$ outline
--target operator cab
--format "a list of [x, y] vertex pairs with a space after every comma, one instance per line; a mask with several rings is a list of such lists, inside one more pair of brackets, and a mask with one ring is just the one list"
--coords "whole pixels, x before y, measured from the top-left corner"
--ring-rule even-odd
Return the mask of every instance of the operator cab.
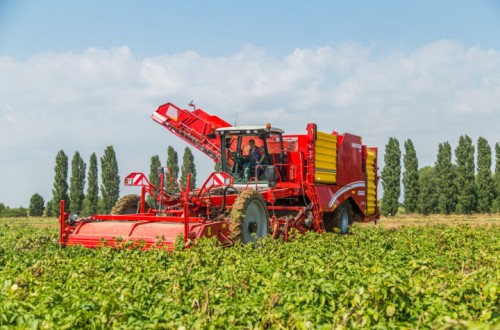
[[246, 184], [253, 181], [260, 183], [264, 183], [275, 180], [275, 166], [285, 162], [285, 157], [282, 138], [283, 130], [273, 127], [269, 124], [265, 126], [246, 126], [218, 128], [215, 133], [221, 138], [221, 163], [223, 171], [233, 176], [235, 184]]

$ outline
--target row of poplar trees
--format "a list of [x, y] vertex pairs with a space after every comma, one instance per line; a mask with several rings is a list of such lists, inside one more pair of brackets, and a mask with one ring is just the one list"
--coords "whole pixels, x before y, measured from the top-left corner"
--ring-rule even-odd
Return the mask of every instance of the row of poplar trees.
[[[500, 144], [496, 143], [495, 148], [496, 160], [494, 174], [491, 170], [492, 164], [492, 150], [487, 140], [481, 136], [477, 142], [477, 168], [475, 160], [475, 147], [471, 138], [466, 135], [459, 137], [458, 145], [454, 150], [455, 162], [452, 161], [452, 146], [447, 142], [439, 143], [437, 158], [433, 166], [419, 168], [417, 156], [413, 143], [410, 139], [405, 141], [404, 146], [402, 183], [404, 199], [402, 205], [406, 213], [437, 214], [449, 214], [454, 213], [461, 214], [484, 213], [500, 212]], [[385, 166], [381, 174], [381, 178], [384, 191], [381, 207], [381, 214], [387, 216], [395, 216], [400, 205], [399, 200], [401, 193], [401, 151], [399, 141], [392, 136], [387, 143], [384, 157]]]
[[[44, 214], [48, 216], [55, 216], [59, 214], [60, 200], [65, 200], [65, 208], [71, 212], [77, 212], [87, 215], [99, 213], [109, 213], [120, 197], [120, 180], [117, 160], [113, 146], [108, 146], [100, 159], [101, 167], [101, 182], [99, 190], [97, 157], [95, 153], [90, 156], [89, 167], [86, 174], [86, 165], [79, 152], [75, 152], [71, 162], [71, 175], [68, 185], [68, 158], [62, 149], [56, 156], [55, 173], [51, 200], [47, 202]], [[187, 179], [187, 173], [191, 173], [191, 189], [196, 186], [196, 172], [193, 154], [187, 146], [184, 152], [180, 184], [185, 187]], [[167, 182], [175, 182], [171, 178], [177, 179], [179, 170], [177, 152], [169, 145], [168, 152], [167, 167], [171, 169], [167, 173]], [[149, 179], [152, 184], [159, 187], [159, 177], [158, 168], [162, 167], [159, 156], [155, 155], [151, 159], [151, 168]], [[38, 194], [34, 194], [30, 202], [30, 215], [37, 215], [41, 206], [43, 211], [43, 198]], [[154, 205], [154, 202], [150, 196], [150, 205]], [[84, 190], [87, 176], [87, 190]]]
[[[189, 147], [184, 148], [183, 160], [181, 170], [181, 175], [179, 180], [179, 174], [178, 155], [174, 148], [168, 145], [167, 152], [167, 157], [166, 166], [163, 170], [165, 174], [165, 190], [170, 193], [179, 193], [179, 188], [176, 182], [178, 182], [182, 187], [186, 187], [187, 183], [188, 173], [191, 173], [190, 182], [190, 189], [194, 189], [196, 186], [196, 169], [194, 161], [194, 157]], [[158, 155], [151, 156], [149, 179], [150, 183], [157, 187], [160, 187], [160, 173], [158, 169], [163, 167]], [[155, 205], [154, 196], [147, 196], [148, 204], [151, 206]]]
[[106, 213], [109, 212], [119, 198], [119, 192], [120, 180], [117, 160], [113, 146], [109, 146], [104, 150], [104, 155], [100, 158], [101, 168], [101, 174], [100, 197], [99, 195], [98, 168], [97, 157], [95, 153], [92, 153], [89, 160], [89, 166], [87, 174], [87, 188], [85, 192], [86, 165], [79, 152], [76, 150], [71, 162], [71, 172], [69, 184], [67, 180], [68, 176], [68, 158], [64, 151], [60, 150], [56, 156], [54, 169], [55, 173], [52, 194], [52, 199], [48, 201], [45, 210], [45, 215], [50, 216], [56, 216], [59, 214], [60, 200], [65, 200], [65, 209], [71, 212], [78, 212], [88, 215], [102, 212]]

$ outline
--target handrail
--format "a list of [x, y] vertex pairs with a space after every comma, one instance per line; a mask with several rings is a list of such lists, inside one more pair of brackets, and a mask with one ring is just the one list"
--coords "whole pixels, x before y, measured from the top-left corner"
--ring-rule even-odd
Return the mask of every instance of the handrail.
[[187, 178], [186, 188], [185, 191], [184, 212], [184, 243], [187, 243], [189, 231], [189, 195], [190, 191], [191, 173], [188, 173]]

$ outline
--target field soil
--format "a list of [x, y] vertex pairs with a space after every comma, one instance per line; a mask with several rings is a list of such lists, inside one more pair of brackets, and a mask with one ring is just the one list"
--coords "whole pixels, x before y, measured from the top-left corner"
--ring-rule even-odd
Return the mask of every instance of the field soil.
[[[382, 226], [387, 229], [399, 228], [403, 226], [416, 226], [439, 225], [450, 225], [454, 226], [466, 224], [473, 226], [496, 226], [500, 225], [500, 214], [484, 214], [462, 215], [429, 215], [427, 216], [415, 214], [410, 214], [406, 215], [398, 215], [394, 217], [382, 217], [376, 226]], [[361, 226], [375, 226], [375, 223], [366, 223]]]

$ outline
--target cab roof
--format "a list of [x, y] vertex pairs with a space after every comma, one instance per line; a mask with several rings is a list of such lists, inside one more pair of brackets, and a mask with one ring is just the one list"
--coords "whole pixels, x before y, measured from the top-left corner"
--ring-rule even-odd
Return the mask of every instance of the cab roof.
[[269, 129], [264, 126], [237, 126], [233, 127], [225, 127], [216, 129], [217, 134], [246, 134], [250, 135], [269, 132], [270, 133], [283, 133], [285, 132], [281, 129], [273, 127], [269, 128]]

